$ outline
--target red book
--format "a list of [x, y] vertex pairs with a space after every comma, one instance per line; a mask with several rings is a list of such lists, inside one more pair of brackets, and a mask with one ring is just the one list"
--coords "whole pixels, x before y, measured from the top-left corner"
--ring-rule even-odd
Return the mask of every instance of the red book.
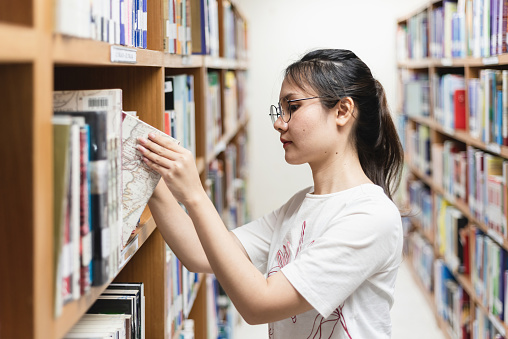
[[169, 135], [171, 135], [171, 124], [170, 113], [168, 112], [164, 112], [164, 130], [163, 132]]
[[454, 92], [453, 98], [454, 100], [454, 113], [455, 129], [465, 130], [466, 128], [466, 120], [465, 97], [465, 90], [463, 89], [459, 89]]

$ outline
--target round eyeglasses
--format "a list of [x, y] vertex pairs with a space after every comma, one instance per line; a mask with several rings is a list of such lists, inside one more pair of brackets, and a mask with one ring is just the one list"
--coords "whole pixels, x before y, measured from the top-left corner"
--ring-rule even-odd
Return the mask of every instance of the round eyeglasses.
[[297, 105], [292, 105], [292, 103], [311, 99], [322, 98], [321, 96], [317, 96], [313, 97], [303, 98], [298, 99], [288, 100], [284, 98], [278, 102], [277, 106], [273, 105], [270, 106], [270, 115], [273, 125], [280, 116], [283, 121], [287, 123], [290, 121], [292, 114], [298, 107], [294, 107]]

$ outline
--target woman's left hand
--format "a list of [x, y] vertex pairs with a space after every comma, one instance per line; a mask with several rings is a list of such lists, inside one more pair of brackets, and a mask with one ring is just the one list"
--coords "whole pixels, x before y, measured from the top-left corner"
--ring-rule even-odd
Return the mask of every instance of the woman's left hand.
[[166, 137], [149, 133], [149, 139], [142, 138], [138, 138], [139, 143], [138, 150], [143, 154], [143, 159], [148, 166], [159, 173], [176, 199], [185, 205], [194, 199], [198, 198], [200, 194], [204, 193], [192, 153], [188, 150], [174, 142]]

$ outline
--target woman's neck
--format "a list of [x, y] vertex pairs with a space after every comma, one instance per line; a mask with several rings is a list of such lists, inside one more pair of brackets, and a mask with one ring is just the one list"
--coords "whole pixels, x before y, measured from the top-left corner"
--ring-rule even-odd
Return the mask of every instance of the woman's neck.
[[356, 153], [348, 152], [346, 150], [342, 156], [330, 157], [325, 163], [319, 164], [310, 164], [312, 172], [314, 184], [314, 194], [318, 195], [334, 193], [341, 191], [363, 184], [373, 183], [368, 177], [367, 177], [362, 168]]

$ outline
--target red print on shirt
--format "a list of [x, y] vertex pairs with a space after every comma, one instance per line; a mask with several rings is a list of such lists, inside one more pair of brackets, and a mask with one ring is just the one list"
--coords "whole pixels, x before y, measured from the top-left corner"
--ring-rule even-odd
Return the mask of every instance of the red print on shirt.
[[[291, 245], [289, 241], [286, 241], [286, 244], [282, 245], [282, 247], [277, 253], [276, 257], [277, 265], [271, 268], [268, 274], [268, 278], [269, 277], [277, 272], [288, 264], [292, 261]], [[301, 251], [303, 245], [305, 233], [306, 224], [305, 220], [302, 225], [302, 228], [298, 247], [295, 255], [293, 259], [295, 259]], [[273, 328], [269, 328], [269, 336], [271, 339], [274, 331]], [[291, 317], [293, 323], [296, 323], [297, 319], [296, 315]], [[312, 245], [313, 241], [308, 245]]]
[[332, 338], [333, 333], [339, 320], [347, 336], [351, 339], [351, 337], [348, 331], [346, 323], [342, 311], [344, 304], [335, 309], [331, 316], [327, 320], [322, 316], [318, 314], [315, 319], [313, 325], [311, 332], [307, 339], [317, 339]]

